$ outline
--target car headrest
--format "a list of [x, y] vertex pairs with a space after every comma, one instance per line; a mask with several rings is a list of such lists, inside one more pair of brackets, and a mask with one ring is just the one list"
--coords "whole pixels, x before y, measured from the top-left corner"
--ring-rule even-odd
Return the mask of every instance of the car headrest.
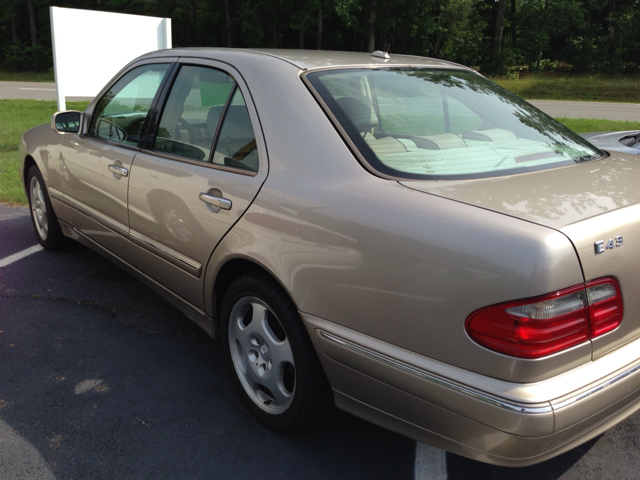
[[339, 106], [354, 125], [359, 132], [364, 132], [368, 131], [379, 124], [378, 117], [373, 109], [370, 101], [364, 97], [360, 98], [348, 97], [342, 97], [337, 99], [338, 106]]
[[464, 132], [462, 137], [463, 139], [474, 140], [489, 142], [494, 142], [508, 140], [512, 140], [518, 137], [512, 132], [504, 129], [495, 128], [491, 129], [479, 131], [470, 131]]

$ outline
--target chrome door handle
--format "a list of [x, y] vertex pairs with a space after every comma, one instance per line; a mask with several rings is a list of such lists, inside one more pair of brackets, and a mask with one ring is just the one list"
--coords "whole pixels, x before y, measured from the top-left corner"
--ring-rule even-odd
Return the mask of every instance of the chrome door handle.
[[108, 168], [112, 173], [125, 177], [129, 176], [128, 175], [128, 169], [115, 165], [109, 165]]
[[199, 199], [204, 202], [211, 205], [218, 207], [222, 209], [229, 210], [231, 209], [232, 204], [231, 200], [215, 196], [205, 193], [199, 193]]

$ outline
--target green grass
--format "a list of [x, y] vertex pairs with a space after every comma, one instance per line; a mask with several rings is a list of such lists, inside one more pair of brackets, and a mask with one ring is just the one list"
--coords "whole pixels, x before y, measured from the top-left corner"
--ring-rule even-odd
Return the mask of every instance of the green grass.
[[26, 205], [27, 201], [18, 176], [20, 162], [17, 154], [1, 152], [0, 155], [0, 202], [7, 203], [11, 205]]
[[[0, 154], [0, 202], [11, 204], [26, 205], [27, 201], [20, 181], [19, 174], [20, 161], [18, 153], [18, 144], [23, 133], [31, 127], [50, 122], [51, 115], [56, 111], [56, 101], [18, 100], [0, 100]], [[640, 123], [604, 120], [576, 119], [558, 118], [559, 121], [574, 131], [579, 133], [605, 131], [628, 130], [640, 129]], [[67, 109], [84, 110], [89, 102], [67, 102]]]
[[615, 78], [595, 77], [566, 77], [544, 76], [527, 76], [517, 79], [495, 78], [491, 79], [505, 88], [526, 99], [589, 101], [612, 102], [640, 103], [640, 76]]
[[[0, 202], [23, 205], [27, 203], [22, 186], [20, 183], [19, 172], [20, 161], [18, 153], [18, 144], [23, 133], [31, 127], [50, 122], [51, 116], [57, 109], [56, 101], [16, 100], [0, 100], [0, 145]], [[84, 110], [89, 102], [67, 102], [67, 109]]]
[[32, 82], [54, 82], [54, 75], [53, 71], [45, 72], [18, 72], [0, 71], [0, 81]]

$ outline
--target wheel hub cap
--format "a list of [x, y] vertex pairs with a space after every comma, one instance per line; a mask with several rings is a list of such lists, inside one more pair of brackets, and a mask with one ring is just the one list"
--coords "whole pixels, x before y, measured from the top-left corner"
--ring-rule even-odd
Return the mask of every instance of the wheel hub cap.
[[271, 361], [271, 356], [268, 347], [264, 341], [260, 341], [255, 337], [251, 339], [251, 347], [248, 355], [251, 362], [255, 364], [258, 375], [263, 376], [272, 369], [273, 365]]

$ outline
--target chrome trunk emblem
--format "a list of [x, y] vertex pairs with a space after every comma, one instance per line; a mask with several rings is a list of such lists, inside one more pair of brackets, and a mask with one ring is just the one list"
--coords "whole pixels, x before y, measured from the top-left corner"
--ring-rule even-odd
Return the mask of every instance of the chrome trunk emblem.
[[604, 252], [608, 249], [609, 250], [623, 245], [623, 236], [617, 236], [612, 239], [608, 240], [605, 247], [605, 241], [601, 240], [594, 243], [595, 254], [599, 254]]

